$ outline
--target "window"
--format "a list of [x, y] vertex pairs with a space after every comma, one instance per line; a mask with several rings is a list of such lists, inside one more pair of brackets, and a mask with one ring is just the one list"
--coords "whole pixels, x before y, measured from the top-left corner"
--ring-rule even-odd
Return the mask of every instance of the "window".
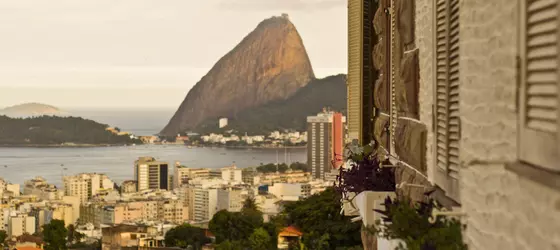
[[543, 0], [533, 1], [523, 0], [521, 11], [520, 76], [520, 92], [518, 146], [518, 155], [520, 161], [552, 171], [560, 171], [560, 160], [558, 107], [559, 97], [558, 93], [559, 83], [559, 71], [558, 34], [559, 30], [558, 23], [558, 17], [559, 5], [557, 0]]
[[434, 158], [436, 166], [435, 177], [436, 184], [445, 191], [447, 196], [459, 202], [459, 166], [460, 119], [459, 110], [459, 5], [458, 0], [435, 0], [435, 45], [434, 52], [435, 68], [433, 124], [434, 138]]

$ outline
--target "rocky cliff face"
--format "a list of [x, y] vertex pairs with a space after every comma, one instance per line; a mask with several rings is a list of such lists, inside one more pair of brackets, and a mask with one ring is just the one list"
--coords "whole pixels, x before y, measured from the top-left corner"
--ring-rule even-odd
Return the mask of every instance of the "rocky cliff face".
[[314, 74], [301, 38], [293, 24], [285, 17], [273, 17], [263, 21], [250, 33], [231, 51], [219, 60], [209, 72], [192, 88], [171, 120], [161, 133], [163, 135], [173, 135], [193, 128], [206, 120], [221, 117], [232, 117], [236, 114], [248, 108], [258, 106], [273, 101], [286, 99], [293, 95], [296, 91], [314, 79]]

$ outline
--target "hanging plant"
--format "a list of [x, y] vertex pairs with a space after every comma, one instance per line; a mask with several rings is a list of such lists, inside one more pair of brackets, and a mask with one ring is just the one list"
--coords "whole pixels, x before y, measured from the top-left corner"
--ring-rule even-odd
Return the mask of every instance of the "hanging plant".
[[[405, 243], [399, 246], [398, 250], [434, 250], [438, 249], [455, 250], [466, 250], [467, 246], [463, 243], [462, 236], [462, 232], [464, 225], [457, 219], [443, 216], [439, 216], [432, 218], [432, 213], [434, 209], [443, 209], [433, 199], [429, 197], [430, 192], [425, 194], [426, 197], [424, 201], [413, 203], [407, 198], [400, 200], [394, 200], [387, 196], [384, 204], [385, 210], [374, 210], [384, 216], [384, 223], [379, 225], [379, 231], [383, 233], [383, 237], [390, 239], [397, 239]], [[430, 221], [431, 218], [436, 221]]]
[[348, 166], [339, 168], [339, 173], [334, 185], [337, 192], [341, 193], [344, 199], [347, 199], [351, 193], [357, 194], [366, 191], [394, 192], [396, 188], [394, 168], [382, 167], [385, 165], [391, 165], [388, 160], [381, 160], [377, 153], [371, 145], [363, 147], [359, 147], [351, 150], [347, 159]]

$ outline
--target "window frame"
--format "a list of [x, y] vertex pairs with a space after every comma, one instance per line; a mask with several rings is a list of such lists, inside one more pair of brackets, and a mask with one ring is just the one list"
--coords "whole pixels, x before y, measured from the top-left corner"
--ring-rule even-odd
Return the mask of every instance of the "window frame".
[[[453, 30], [450, 30], [452, 26], [451, 18], [452, 12], [452, 7], [459, 8], [459, 1], [449, 0], [433, 0], [433, 35], [433, 56], [432, 60], [433, 64], [433, 79], [432, 83], [433, 89], [432, 122], [433, 142], [433, 165], [434, 183], [445, 192], [445, 195], [456, 202], [460, 203], [460, 164], [459, 155], [461, 136], [461, 123], [460, 108], [458, 107], [460, 99], [456, 100], [457, 110], [456, 116], [451, 117], [450, 107], [453, 102], [451, 100], [451, 93], [449, 90], [453, 87], [451, 78], [452, 72], [451, 60], [452, 50], [451, 42], [453, 41]], [[445, 69], [445, 101], [445, 117], [444, 119], [445, 125], [443, 129], [445, 130], [443, 145], [444, 144], [443, 154], [438, 152], [438, 122], [440, 121], [438, 117], [438, 104], [442, 101], [438, 99], [438, 81], [438, 68], [438, 36], [442, 33], [438, 33], [438, 6], [441, 1], [444, 1], [444, 5], [445, 19], [444, 23], [445, 29], [445, 57], [444, 61]], [[457, 156], [455, 169], [451, 167], [449, 162], [451, 149], [450, 136], [452, 132], [450, 128], [450, 117], [457, 119], [457, 127], [455, 133], [459, 134], [456, 143]], [[457, 41], [457, 46], [460, 46], [460, 27], [457, 23]], [[457, 56], [457, 74], [460, 74], [459, 57], [459, 53]], [[444, 166], [440, 166], [438, 157], [444, 157]], [[458, 19], [457, 22], [460, 22], [460, 10], [457, 10]], [[457, 84], [460, 85], [460, 79], [457, 79]], [[452, 2], [458, 6], [452, 6]]]
[[[517, 112], [517, 161], [512, 163], [506, 164], [506, 169], [515, 173], [520, 176], [555, 189], [560, 190], [560, 165], [558, 162], [560, 159], [560, 94], [558, 94], [558, 110], [556, 136], [553, 140], [550, 135], [555, 133], [548, 133], [532, 129], [526, 127], [526, 113], [527, 109], [526, 105], [527, 99], [526, 93], [527, 87], [527, 41], [527, 0], [519, 0], [519, 5], [518, 14], [519, 18], [518, 25], [519, 29], [518, 40], [518, 52], [516, 69], [517, 79], [517, 98], [516, 102]], [[560, 66], [560, 1], [556, 0], [558, 15], [556, 19], [557, 24], [556, 39], [556, 54], [557, 65]], [[557, 92], [560, 93], [560, 67], [558, 67], [556, 78]]]

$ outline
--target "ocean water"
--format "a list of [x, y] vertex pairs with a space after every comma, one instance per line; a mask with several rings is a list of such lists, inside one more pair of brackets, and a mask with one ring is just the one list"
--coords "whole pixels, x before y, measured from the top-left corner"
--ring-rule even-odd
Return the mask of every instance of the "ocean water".
[[[110, 178], [119, 183], [125, 180], [133, 179], [133, 163], [140, 156], [152, 156], [159, 160], [166, 161], [173, 165], [177, 161], [186, 166], [200, 168], [219, 168], [235, 164], [239, 167], [249, 167], [267, 163], [282, 162], [306, 162], [306, 149], [260, 149], [188, 148], [182, 145], [137, 145], [139, 146], [121, 147], [67, 148], [6, 148], [0, 147], [0, 176], [10, 182], [23, 184], [24, 181], [37, 176], [45, 177], [50, 183], [61, 185], [62, 175], [92, 172], [108, 174]], [[66, 109], [72, 116], [79, 116], [121, 128], [121, 130], [131, 132], [137, 135], [151, 135], [159, 133], [169, 120], [175, 111], [174, 109], [122, 109], [118, 110], [86, 109]]]
[[173, 165], [177, 161], [189, 167], [204, 168], [220, 168], [234, 164], [239, 167], [246, 167], [257, 166], [261, 164], [280, 162], [306, 162], [306, 149], [245, 149], [207, 148], [190, 148], [180, 145], [140, 145], [135, 146], [84, 148], [4, 148], [0, 147], [0, 176], [10, 182], [23, 184], [23, 182], [36, 176], [45, 177], [50, 183], [61, 185], [62, 175], [71, 175], [86, 172], [105, 173], [113, 180], [119, 183], [125, 180], [133, 180], [133, 171], [134, 161], [142, 156], [151, 156], [159, 160], [166, 161]]

